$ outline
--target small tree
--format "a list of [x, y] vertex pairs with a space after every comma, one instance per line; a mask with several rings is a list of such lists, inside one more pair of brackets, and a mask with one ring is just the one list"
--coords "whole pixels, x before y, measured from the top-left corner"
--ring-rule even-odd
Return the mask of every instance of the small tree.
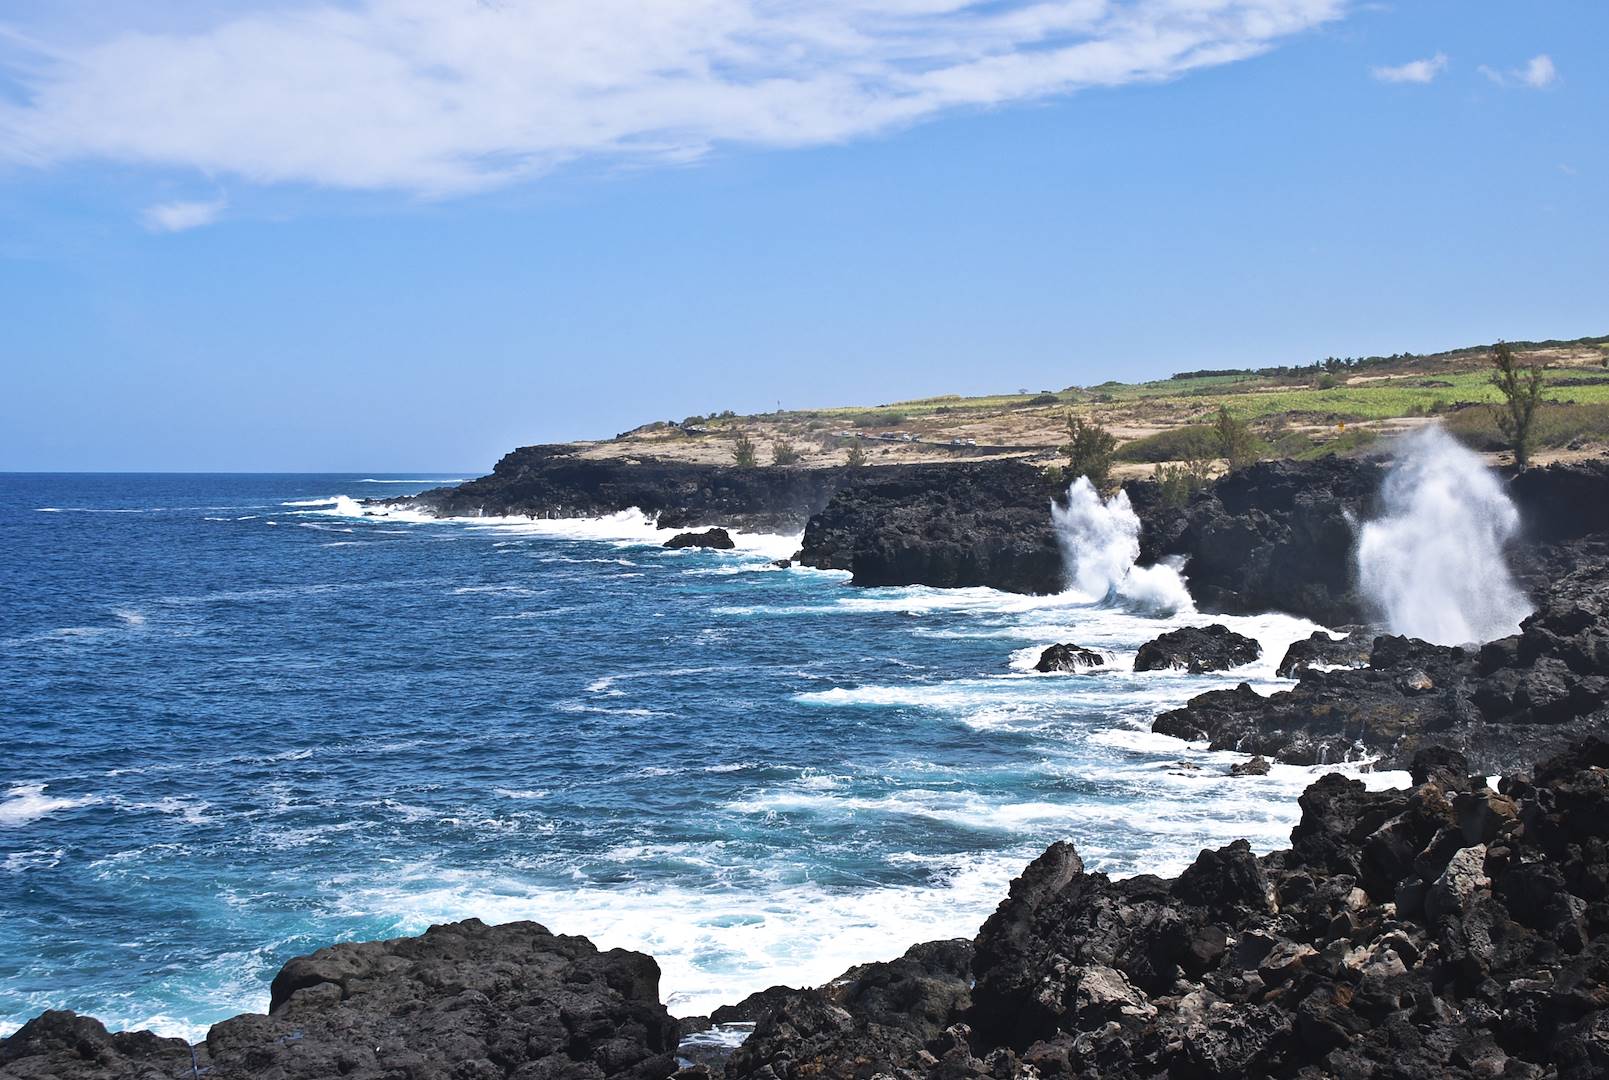
[[734, 441], [733, 452], [736, 465], [740, 467], [754, 467], [757, 463], [757, 446], [746, 432], [739, 432]]
[[772, 464], [778, 466], [787, 466], [797, 464], [802, 458], [801, 452], [789, 441], [778, 439], [773, 441], [771, 449]]
[[1118, 441], [1106, 429], [1092, 421], [1087, 421], [1069, 410], [1066, 421], [1068, 441], [1063, 450], [1067, 459], [1066, 474], [1072, 477], [1086, 476], [1098, 490], [1108, 487], [1113, 456]]
[[1182, 463], [1159, 463], [1155, 466], [1154, 477], [1159, 486], [1161, 503], [1166, 507], [1183, 507], [1196, 492], [1202, 490], [1211, 481], [1211, 465], [1207, 459], [1193, 458]]
[[859, 468], [867, 465], [867, 459], [862, 440], [857, 438], [851, 445], [846, 460], [846, 465], [852, 468]]
[[1220, 454], [1231, 471], [1237, 470], [1253, 463], [1257, 458], [1257, 440], [1245, 422], [1234, 417], [1226, 406], [1220, 405], [1214, 425], [1219, 445]]
[[1516, 464], [1523, 469], [1529, 464], [1533, 433], [1534, 414], [1540, 401], [1544, 383], [1543, 368], [1535, 363], [1522, 369], [1510, 345], [1500, 341], [1494, 347], [1492, 359], [1494, 370], [1491, 381], [1503, 396], [1503, 403], [1495, 407], [1495, 416], [1498, 427], [1513, 450]]

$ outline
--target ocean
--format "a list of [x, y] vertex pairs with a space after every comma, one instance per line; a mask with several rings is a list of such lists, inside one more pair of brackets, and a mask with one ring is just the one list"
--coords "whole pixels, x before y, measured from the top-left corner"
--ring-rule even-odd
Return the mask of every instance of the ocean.
[[[689, 1016], [771, 984], [820, 984], [855, 963], [891, 958], [916, 941], [973, 934], [1023, 866], [1054, 840], [1071, 839], [1093, 870], [1174, 874], [1202, 849], [1245, 837], [1260, 851], [1286, 846], [1300, 790], [1325, 770], [1276, 765], [1268, 777], [1228, 777], [1233, 756], [1148, 733], [1151, 718], [1202, 691], [1246, 681], [1267, 691], [1286, 645], [1316, 628], [1291, 616], [1207, 617], [1077, 593], [1033, 598], [978, 589], [854, 588], [843, 573], [773, 566], [800, 538], [740, 534], [735, 552], [662, 549], [667, 534], [633, 511], [590, 521], [426, 520], [410, 513], [367, 514], [356, 500], [412, 494], [458, 475], [0, 475], [0, 998], [0, 1035], [46, 1008], [72, 1008], [121, 1027], [200, 1039], [211, 1022], [267, 1005], [269, 979], [288, 958], [337, 941], [397, 936], [452, 919], [527, 920], [656, 956], [671, 1012]], [[1214, 676], [1129, 672], [1137, 647], [1166, 629], [1214, 621], [1258, 638], [1266, 650], [1258, 663]], [[1113, 672], [1041, 676], [1030, 669], [1042, 647], [1065, 640], [1112, 654]], [[1376, 773], [1371, 786], [1403, 783], [1402, 774]]]

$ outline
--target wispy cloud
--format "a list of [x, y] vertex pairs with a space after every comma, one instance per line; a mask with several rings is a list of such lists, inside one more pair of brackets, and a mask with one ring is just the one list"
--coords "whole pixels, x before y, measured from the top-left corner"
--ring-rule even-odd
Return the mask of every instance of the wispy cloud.
[[1559, 77], [1555, 64], [1547, 54], [1539, 54], [1528, 61], [1523, 67], [1505, 71], [1500, 71], [1484, 65], [1477, 70], [1493, 83], [1500, 86], [1520, 86], [1536, 89], [1544, 89], [1555, 84]]
[[1443, 53], [1438, 52], [1432, 57], [1416, 60], [1397, 66], [1382, 66], [1371, 69], [1374, 79], [1391, 83], [1405, 83], [1428, 84], [1447, 68], [1450, 59]]
[[179, 201], [157, 204], [146, 208], [141, 215], [141, 221], [148, 230], [155, 232], [178, 232], [209, 225], [216, 221], [227, 206], [226, 200], [219, 199], [212, 201]]
[[13, 75], [28, 93], [22, 104], [0, 104], [0, 159], [40, 166], [85, 159], [192, 169], [261, 183], [298, 182], [353, 189], [394, 189], [429, 195], [470, 192], [585, 159], [686, 161], [723, 144], [799, 147], [867, 136], [958, 108], [994, 106], [1102, 87], [1158, 81], [1259, 55], [1289, 37], [1341, 16], [1349, 0], [924, 0], [781, 2], [774, 0], [364, 0], [351, 4], [278, 0], [279, 7], [229, 15], [199, 30], [120, 33], [85, 46], [54, 45]]

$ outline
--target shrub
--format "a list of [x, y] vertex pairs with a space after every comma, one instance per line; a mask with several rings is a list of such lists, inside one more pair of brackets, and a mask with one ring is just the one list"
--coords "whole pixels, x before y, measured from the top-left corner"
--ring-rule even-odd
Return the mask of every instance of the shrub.
[[890, 410], [868, 411], [860, 414], [853, 419], [854, 426], [863, 428], [878, 427], [894, 427], [905, 423], [908, 418], [906, 414]]
[[1066, 472], [1072, 477], [1086, 476], [1097, 489], [1108, 487], [1116, 440], [1105, 428], [1092, 421], [1086, 421], [1069, 410], [1066, 422], [1068, 441], [1063, 450], [1067, 458]]
[[1170, 507], [1183, 507], [1196, 492], [1204, 488], [1211, 481], [1210, 466], [1205, 460], [1199, 459], [1181, 464], [1156, 464], [1153, 476], [1159, 487], [1161, 504]]
[[[1531, 449], [1564, 447], [1579, 439], [1609, 441], [1609, 403], [1561, 404], [1542, 402], [1532, 416]], [[1447, 432], [1477, 451], [1492, 452], [1512, 448], [1507, 436], [1499, 426], [1494, 409], [1476, 406], [1455, 410], [1442, 421]]]
[[733, 452], [735, 464], [740, 467], [754, 467], [757, 463], [757, 447], [752, 438], [745, 432], [739, 432], [734, 441]]
[[850, 447], [846, 460], [846, 465], [852, 468], [859, 468], [867, 465], [867, 457], [861, 440], [857, 439]]
[[1029, 400], [1026, 404], [1030, 406], [1034, 406], [1055, 405], [1060, 404], [1060, 398], [1054, 393], [1046, 391], [1040, 393]]
[[1339, 380], [1332, 373], [1326, 373], [1321, 375], [1317, 382], [1317, 388], [1321, 390], [1327, 390], [1336, 388], [1339, 384]]
[[802, 455], [792, 442], [778, 439], [772, 442], [771, 451], [772, 464], [778, 466], [787, 466], [796, 464], [802, 459]]
[[1188, 425], [1158, 432], [1152, 435], [1132, 440], [1122, 445], [1116, 453], [1117, 459], [1130, 462], [1151, 463], [1186, 460], [1198, 457], [1217, 457], [1218, 438], [1214, 429], [1204, 425]]
[[1219, 453], [1231, 471], [1242, 468], [1256, 461], [1259, 453], [1258, 441], [1245, 422], [1234, 417], [1226, 406], [1220, 405], [1214, 425], [1219, 443]]
[[1494, 348], [1491, 362], [1494, 369], [1491, 381], [1503, 396], [1504, 402], [1495, 408], [1496, 423], [1513, 451], [1516, 464], [1523, 468], [1529, 463], [1533, 434], [1534, 414], [1541, 399], [1544, 377], [1541, 365], [1534, 363], [1522, 371], [1511, 347], [1501, 340]]

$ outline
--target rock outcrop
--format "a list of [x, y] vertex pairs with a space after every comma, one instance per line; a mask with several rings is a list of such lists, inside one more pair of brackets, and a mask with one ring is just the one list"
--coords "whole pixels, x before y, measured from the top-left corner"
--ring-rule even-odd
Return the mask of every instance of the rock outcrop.
[[1384, 768], [1402, 768], [1421, 747], [1434, 743], [1454, 747], [1486, 773], [1504, 772], [1551, 754], [1584, 735], [1609, 730], [1609, 562], [1585, 562], [1550, 584], [1540, 609], [1522, 623], [1521, 633], [1472, 649], [1438, 646], [1390, 635], [1374, 638], [1367, 668], [1303, 671], [1295, 688], [1263, 697], [1246, 685], [1205, 693], [1154, 720], [1153, 731], [1225, 749], [1260, 754], [1289, 764], [1314, 764], [1378, 755]]
[[1043, 673], [1064, 672], [1083, 673], [1106, 669], [1107, 657], [1102, 653], [1069, 643], [1054, 644], [1044, 649], [1035, 665], [1035, 670]]
[[760, 531], [801, 530], [809, 516], [823, 508], [852, 471], [844, 468], [812, 469], [699, 465], [653, 459], [605, 459], [585, 457], [572, 446], [542, 445], [519, 448], [504, 456], [489, 475], [453, 487], [437, 489], [391, 502], [442, 516], [524, 516], [554, 518], [601, 516], [634, 508], [657, 516], [660, 527], [681, 529], [714, 525]]
[[1179, 669], [1195, 674], [1225, 670], [1253, 662], [1261, 656], [1262, 648], [1256, 640], [1234, 632], [1222, 624], [1214, 624], [1203, 627], [1186, 627], [1165, 633], [1141, 646], [1136, 655], [1134, 671]]
[[0, 1044], [0, 1077], [71, 1080], [205, 1076], [213, 1080], [323, 1080], [327, 1078], [441, 1080], [475, 1078], [656, 1080], [674, 1073], [678, 1026], [658, 1000], [659, 969], [651, 957], [621, 950], [600, 952], [584, 938], [554, 935], [533, 922], [492, 926], [469, 920], [430, 928], [422, 937], [338, 945], [289, 961], [272, 982], [269, 1013], [238, 1016], [213, 1026], [194, 1054], [184, 1043], [139, 1032], [107, 1036], [99, 1022], [69, 1013], [46, 1013]]
[[1050, 516], [1051, 499], [1057, 494], [1036, 468], [1014, 461], [919, 466], [859, 470], [807, 524], [798, 561], [809, 567], [850, 570], [855, 584], [872, 586], [920, 584], [941, 587], [985, 586], [1020, 593], [1055, 593], [1063, 588], [1062, 558]]
[[920, 995], [915, 1009], [832, 999], [824, 991], [789, 991], [760, 1016], [753, 1038], [726, 1064], [732, 1078], [980, 1078], [1079, 1077], [1091, 1080], [1270, 1077], [1329, 1078], [1515, 1077], [1584, 1080], [1609, 1074], [1609, 743], [1591, 739], [1494, 790], [1454, 751], [1428, 750], [1413, 763], [1413, 788], [1375, 792], [1333, 773], [1308, 788], [1290, 849], [1258, 858], [1243, 841], [1203, 853], [1179, 877], [1114, 879], [1087, 870], [1071, 843], [1056, 843], [1024, 871], [976, 939], [969, 994]]
[[1340, 627], [1341, 637], [1337, 638], [1324, 631], [1315, 631], [1307, 638], [1292, 643], [1276, 669], [1276, 675], [1287, 678], [1297, 677], [1310, 670], [1320, 670], [1338, 667], [1365, 667], [1369, 662], [1375, 636], [1364, 627]]
[[1330, 625], [1359, 622], [1365, 610], [1357, 595], [1353, 559], [1356, 521], [1373, 514], [1385, 469], [1381, 462], [1330, 457], [1311, 462], [1264, 461], [1226, 475], [1177, 510], [1162, 507], [1154, 483], [1144, 481], [1127, 484], [1131, 501], [1142, 518], [1141, 561], [1150, 564], [1171, 556], [1184, 558], [1191, 593], [1201, 611], [1240, 614], [1284, 611]]
[[679, 533], [661, 545], [668, 549], [701, 548], [719, 550], [731, 550], [736, 546], [728, 531], [724, 528], [714, 527], [701, 532], [690, 531]]

